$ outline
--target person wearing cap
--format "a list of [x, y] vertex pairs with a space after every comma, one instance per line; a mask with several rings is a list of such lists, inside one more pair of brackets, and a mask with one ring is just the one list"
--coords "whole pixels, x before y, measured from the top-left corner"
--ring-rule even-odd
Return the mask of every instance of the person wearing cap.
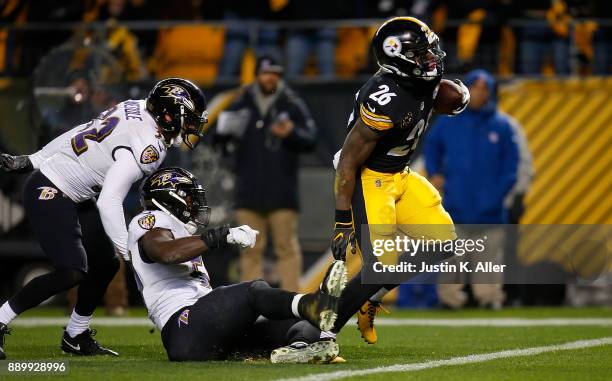
[[283, 80], [283, 67], [273, 56], [262, 56], [257, 60], [255, 81], [241, 89], [239, 94], [232, 104], [219, 115], [215, 139], [232, 147], [236, 180], [235, 199], [236, 217], [238, 224], [246, 224], [261, 232], [254, 248], [245, 249], [241, 254], [241, 277], [243, 281], [263, 278], [263, 256], [270, 236], [278, 262], [277, 268], [282, 288], [297, 291], [302, 267], [302, 257], [297, 234], [299, 201], [298, 188], [298, 176], [299, 154], [314, 150], [316, 139], [316, 126], [305, 103]]
[[[459, 239], [479, 239], [486, 237], [486, 252], [476, 256], [465, 256], [471, 269], [485, 261], [498, 265], [504, 265], [504, 237], [506, 232], [501, 225], [509, 223], [506, 199], [515, 197], [514, 190], [524, 193], [527, 189], [531, 170], [531, 158], [525, 141], [519, 134], [520, 128], [515, 120], [498, 109], [497, 85], [493, 76], [485, 70], [477, 69], [466, 74], [464, 81], [470, 92], [470, 102], [466, 110], [452, 119], [444, 116], [438, 118], [426, 136], [424, 150], [425, 166], [431, 182], [444, 195], [443, 204], [455, 223]], [[473, 296], [479, 306], [496, 310], [501, 308], [505, 299], [503, 289], [504, 273], [491, 271], [479, 272], [469, 273], [443, 273], [438, 276], [438, 296], [442, 305], [452, 308], [461, 308], [469, 302], [468, 294], [463, 291], [465, 284], [470, 284]], [[522, 179], [517, 183], [519, 175]]]

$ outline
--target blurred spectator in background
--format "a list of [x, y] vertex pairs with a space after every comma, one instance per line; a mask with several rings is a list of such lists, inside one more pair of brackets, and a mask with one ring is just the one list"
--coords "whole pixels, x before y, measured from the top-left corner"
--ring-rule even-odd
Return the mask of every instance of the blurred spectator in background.
[[[249, 46], [254, 46], [257, 55], [272, 55], [277, 61], [282, 57], [278, 44], [280, 32], [275, 26], [260, 27], [252, 31], [248, 22], [253, 21], [263, 22], [272, 18], [273, 14], [285, 6], [286, 1], [258, 0], [241, 1], [237, 0], [225, 0], [224, 5], [224, 13], [223, 20], [230, 23], [226, 26], [225, 37], [225, 44], [223, 50], [223, 58], [220, 65], [219, 72], [220, 79], [234, 79], [239, 76], [242, 62]], [[256, 30], [256, 34], [251, 33]]]
[[[494, 0], [464, 0], [460, 2], [447, 2], [448, 12], [451, 18], [463, 20], [456, 30], [456, 60], [454, 70], [458, 72], [465, 72], [473, 68], [475, 64], [492, 68], [496, 67], [499, 54], [500, 32], [501, 20], [504, 16], [499, 13], [499, 2]], [[450, 49], [451, 54], [455, 53]]]
[[[316, 56], [316, 62], [319, 76], [330, 78], [336, 75], [335, 52], [337, 37], [337, 27], [327, 27], [320, 25], [311, 29], [288, 29], [286, 48], [287, 76], [291, 78], [304, 75], [310, 55], [314, 52]], [[316, 21], [343, 18], [347, 13], [344, 9], [348, 4], [340, 0], [290, 0], [284, 13], [287, 19], [299, 21], [303, 20]]]
[[[224, 36], [225, 32], [223, 27], [191, 23], [171, 27], [160, 30], [157, 41], [154, 54], [149, 61], [150, 71], [154, 73], [157, 78], [179, 77], [186, 78], [204, 85], [212, 84], [217, 77], [223, 52]], [[170, 20], [202, 20], [202, 0], [181, 0], [172, 2], [165, 2], [160, 5], [165, 13], [164, 18]]]
[[93, 19], [107, 22], [106, 37], [106, 46], [109, 50], [118, 60], [124, 71], [124, 76], [127, 81], [134, 81], [146, 78], [146, 69], [142, 59], [137, 36], [119, 23], [124, 20], [130, 20], [132, 17], [132, 12], [131, 3], [126, 0], [107, 0], [106, 3], [102, 3], [102, 7], [90, 16]]
[[526, 25], [520, 27], [520, 60], [522, 73], [530, 75], [541, 74], [547, 58], [554, 68], [554, 73], [558, 75], [566, 75], [570, 73], [570, 60], [569, 41], [570, 23], [571, 19], [566, 2], [562, 0], [531, 0], [529, 1], [519, 2], [518, 16], [525, 19]]
[[[13, 70], [17, 68], [19, 63], [17, 54], [15, 54], [15, 32], [11, 31], [7, 28], [0, 28], [0, 76], [2, 76], [14, 74]], [[0, 2], [0, 19], [2, 22], [11, 23], [17, 25], [21, 25], [25, 23], [27, 18], [27, 10], [26, 1], [13, 0]]]
[[[487, 226], [482, 229], [462, 229], [461, 224], [502, 224], [508, 221], [504, 201], [516, 181], [519, 162], [519, 151], [510, 117], [497, 110], [496, 84], [494, 78], [485, 70], [474, 70], [465, 77], [465, 84], [469, 87], [471, 98], [468, 110], [455, 117], [439, 117], [426, 138], [424, 150], [426, 170], [432, 184], [444, 194], [443, 204], [457, 225], [458, 235], [462, 238], [481, 238], [487, 235], [487, 260], [500, 265], [503, 261], [503, 230], [494, 226]], [[446, 273], [440, 275], [438, 289], [440, 301], [445, 305], [454, 308], [459, 308], [467, 302], [467, 295], [462, 290], [466, 281], [470, 283], [475, 298], [481, 306], [500, 309], [505, 298], [502, 289], [503, 273], [484, 273], [456, 274]], [[474, 256], [467, 256], [466, 260], [479, 260]]]
[[241, 254], [241, 280], [262, 279], [262, 262], [267, 243], [269, 225], [274, 250], [278, 259], [277, 270], [280, 276], [282, 289], [298, 291], [302, 265], [302, 258], [297, 235], [298, 211], [298, 154], [315, 149], [316, 127], [304, 102], [282, 80], [283, 67], [271, 56], [262, 56], [257, 61], [255, 82], [245, 87], [240, 95], [219, 117], [216, 133], [219, 139], [236, 144], [234, 152], [236, 182], [236, 219], [239, 224], [247, 224], [260, 232], [255, 248], [244, 250]]
[[507, 222], [510, 224], [519, 224], [520, 220], [525, 211], [524, 199], [531, 186], [534, 174], [533, 158], [528, 145], [527, 138], [523, 129], [516, 119], [508, 117], [508, 122], [513, 131], [513, 135], [519, 151], [519, 161], [516, 182], [510, 191], [506, 196], [504, 200], [504, 206], [507, 210]]
[[[609, 74], [612, 62], [612, 24], [610, 24], [612, 13], [612, 7], [604, 1], [592, 0], [568, 0], [568, 5], [571, 15], [575, 18], [574, 33], [574, 41], [578, 55], [578, 73], [586, 75], [593, 74]], [[607, 20], [600, 20], [607, 18]]]
[[106, 109], [114, 105], [116, 101], [112, 99], [111, 95], [94, 75], [94, 69], [82, 67], [67, 73], [68, 79], [68, 87], [72, 89], [73, 95], [65, 98], [65, 102], [59, 112], [58, 119], [46, 121], [52, 123], [49, 141], [76, 126], [90, 120]]
[[[55, 28], [51, 29], [15, 31], [15, 41], [14, 52], [18, 57], [18, 63], [15, 67], [14, 73], [21, 75], [29, 75], [39, 62], [40, 58], [48, 52], [54, 47], [68, 40], [71, 34], [70, 29], [64, 28]], [[26, 22], [30, 23], [47, 22], [51, 23], [72, 22], [82, 21], [85, 4], [81, 1], [49, 0], [45, 1], [23, 0], [11, 0], [2, 3], [6, 9], [10, 9], [14, 4], [19, 3], [19, 9], [23, 9], [26, 14], [17, 19], [21, 23]]]
[[[529, 148], [526, 135], [521, 125], [515, 119], [509, 118], [510, 125], [514, 132], [514, 136], [519, 150], [519, 162], [516, 182], [504, 200], [504, 205], [507, 215], [507, 222], [510, 224], [519, 224], [522, 216], [525, 212], [525, 197], [531, 186], [534, 174], [533, 158]], [[504, 249], [504, 262], [511, 268], [518, 264], [518, 249], [517, 244], [520, 238], [518, 230], [512, 228], [507, 230], [505, 238]], [[529, 292], [524, 285], [519, 285], [511, 281], [504, 285], [504, 291], [506, 295], [506, 299], [505, 303], [508, 305], [514, 305], [520, 302], [522, 292]]]
[[365, 19], [369, 18], [376, 19], [386, 19], [397, 16], [410, 16], [415, 17], [429, 24], [432, 10], [444, 2], [444, 0], [355, 0], [351, 2], [351, 17], [359, 19]]

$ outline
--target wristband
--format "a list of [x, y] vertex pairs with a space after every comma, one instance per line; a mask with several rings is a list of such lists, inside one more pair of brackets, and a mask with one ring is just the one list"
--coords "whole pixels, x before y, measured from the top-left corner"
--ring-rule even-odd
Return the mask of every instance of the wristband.
[[227, 237], [229, 233], [229, 225], [223, 225], [223, 226], [216, 228], [207, 229], [201, 234], [201, 238], [209, 249], [223, 248], [228, 246]]
[[336, 208], [335, 213], [335, 222], [338, 223], [348, 224], [352, 224], [352, 214], [350, 209], [348, 210], [337, 210]]

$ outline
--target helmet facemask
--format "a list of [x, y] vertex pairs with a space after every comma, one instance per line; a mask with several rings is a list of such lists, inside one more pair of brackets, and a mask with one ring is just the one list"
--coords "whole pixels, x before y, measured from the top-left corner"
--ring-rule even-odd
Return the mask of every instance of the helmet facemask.
[[[407, 58], [417, 66], [412, 71], [412, 75], [429, 80], [433, 79], [442, 75], [444, 70], [444, 60], [446, 53], [439, 47], [439, 43], [435, 42], [428, 47], [428, 48], [421, 51], [414, 52], [410, 51], [406, 53]], [[414, 57], [410, 57], [411, 54]]]
[[[147, 97], [147, 109], [157, 124], [167, 147], [178, 146], [184, 142], [188, 148], [193, 149], [205, 131], [205, 125], [208, 121], [208, 114], [206, 110], [206, 100], [204, 95], [198, 87], [190, 81], [179, 78], [167, 78], [157, 83]], [[197, 137], [190, 140], [190, 135], [194, 135]]]
[[[184, 199], [187, 207], [183, 213], [183, 217], [181, 220], [188, 224], [190, 221], [198, 227], [196, 228], [202, 228], [207, 226], [210, 220], [211, 208], [207, 206], [207, 202], [205, 194], [205, 190], [200, 187], [198, 188], [192, 188], [188, 193], [184, 190], [180, 189], [177, 192], [178, 196]], [[187, 222], [183, 221], [187, 219]]]
[[403, 53], [398, 52], [394, 55], [409, 64], [405, 68], [401, 68], [390, 65], [383, 65], [382, 67], [404, 77], [412, 77], [421, 78], [425, 80], [432, 80], [442, 75], [444, 70], [444, 61], [446, 54], [440, 47], [436, 37], [436, 40], [424, 49], [416, 50], [410, 50]]
[[[201, 116], [197, 115], [192, 112], [184, 113], [184, 106], [181, 106], [181, 131], [180, 135], [182, 140], [189, 149], [194, 149], [204, 135], [205, 131], [205, 127], [208, 122], [208, 112], [204, 111]], [[190, 139], [190, 135], [196, 136], [195, 142]]]

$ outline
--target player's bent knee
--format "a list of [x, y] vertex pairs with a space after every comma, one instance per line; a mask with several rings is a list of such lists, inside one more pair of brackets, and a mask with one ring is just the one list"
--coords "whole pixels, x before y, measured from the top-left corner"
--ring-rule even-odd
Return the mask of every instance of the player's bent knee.
[[261, 279], [257, 279], [249, 282], [247, 282], [249, 286], [247, 291], [248, 293], [248, 300], [251, 301], [255, 300], [260, 292], [264, 290], [270, 289], [271, 287], [267, 282]]
[[78, 269], [70, 268], [60, 268], [55, 271], [61, 276], [59, 278], [64, 280], [67, 287], [70, 288], [76, 286], [82, 282], [86, 275], [84, 271]]

